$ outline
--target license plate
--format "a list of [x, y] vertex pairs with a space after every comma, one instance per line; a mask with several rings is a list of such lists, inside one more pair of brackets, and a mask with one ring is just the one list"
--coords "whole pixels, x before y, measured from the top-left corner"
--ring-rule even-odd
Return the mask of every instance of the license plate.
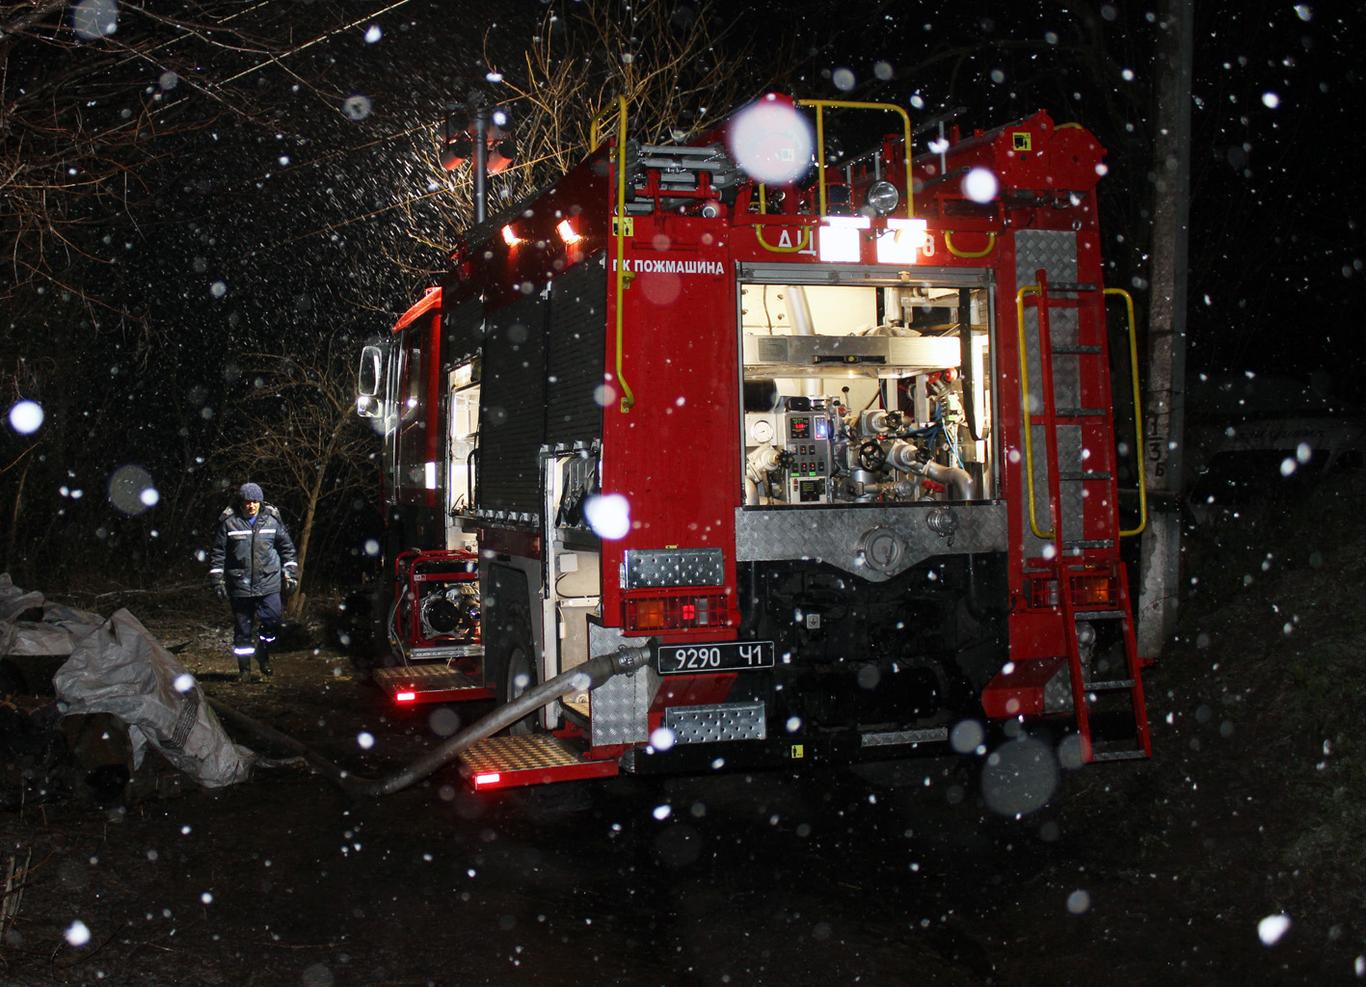
[[773, 641], [757, 641], [686, 645], [661, 645], [658, 649], [658, 671], [662, 674], [690, 674], [772, 668], [775, 663], [775, 650]]

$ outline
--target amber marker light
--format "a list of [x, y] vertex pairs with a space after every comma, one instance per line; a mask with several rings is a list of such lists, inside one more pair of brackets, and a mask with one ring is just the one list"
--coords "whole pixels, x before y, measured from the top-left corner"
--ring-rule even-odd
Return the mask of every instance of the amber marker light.
[[572, 225], [568, 219], [563, 219], [557, 226], [557, 231], [563, 241], [566, 245], [572, 245], [579, 242], [582, 238], [574, 229]]

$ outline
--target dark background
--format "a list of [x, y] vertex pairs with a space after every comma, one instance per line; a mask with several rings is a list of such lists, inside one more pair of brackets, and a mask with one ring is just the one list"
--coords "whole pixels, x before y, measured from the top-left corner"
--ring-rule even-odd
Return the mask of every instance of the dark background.
[[[538, 31], [555, 31], [567, 50], [591, 7], [624, 24], [626, 7], [601, 3], [275, 2], [247, 5], [189, 1], [148, 12], [141, 4], [118, 4], [118, 30], [102, 39], [73, 36], [73, 5], [7, 3], [0, 10], [8, 23], [33, 6], [43, 15], [5, 38], [5, 149], [21, 159], [43, 149], [55, 219], [45, 241], [8, 214], [0, 286], [8, 317], [0, 358], [4, 408], [25, 397], [44, 406], [45, 425], [31, 437], [0, 427], [0, 553], [19, 582], [50, 589], [86, 580], [141, 584], [197, 579], [207, 526], [249, 467], [220, 451], [255, 435], [264, 449], [281, 440], [260, 424], [263, 361], [286, 356], [348, 374], [363, 340], [383, 331], [440, 271], [453, 234], [468, 221], [468, 176], [433, 167], [445, 105], [477, 88], [510, 103], [525, 49]], [[1353, 171], [1366, 148], [1353, 118], [1363, 17], [1338, 5], [1197, 3], [1193, 80], [1188, 385], [1194, 415], [1260, 385], [1272, 405], [1301, 402], [1342, 411], [1366, 362], [1362, 338], [1361, 193]], [[626, 33], [634, 58], [647, 59], [668, 33], [704, 26], [714, 41], [682, 77], [722, 65], [742, 97], [774, 87], [813, 97], [898, 101], [920, 120], [954, 109], [963, 129], [991, 128], [1041, 109], [1091, 128], [1110, 152], [1101, 200], [1111, 284], [1130, 288], [1146, 310], [1153, 164], [1156, 16], [1148, 5], [1038, 2], [1025, 5], [797, 2], [780, 4], [636, 4], [641, 30]], [[360, 543], [378, 524], [369, 459], [338, 463], [326, 482], [341, 493], [323, 503], [312, 578], [328, 584], [358, 578], [368, 564]], [[130, 463], [148, 471], [162, 499], [134, 516], [110, 502], [110, 478]], [[296, 520], [303, 505], [291, 479], [269, 470], [251, 475]], [[607, 79], [622, 66], [621, 51], [596, 51], [581, 70]], [[670, 124], [684, 130], [724, 112], [698, 103]], [[126, 132], [139, 122], [132, 146], [103, 147], [92, 135]], [[550, 180], [546, 166], [530, 161], [508, 184]], [[81, 195], [82, 176], [109, 175], [99, 195]]]

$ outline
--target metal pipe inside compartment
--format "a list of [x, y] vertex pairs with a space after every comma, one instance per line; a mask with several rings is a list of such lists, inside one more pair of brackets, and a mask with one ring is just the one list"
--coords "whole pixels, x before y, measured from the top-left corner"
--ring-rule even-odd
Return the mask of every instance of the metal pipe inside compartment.
[[952, 500], [976, 500], [976, 485], [970, 473], [959, 467], [945, 466], [932, 461], [912, 466], [912, 471], [944, 485]]

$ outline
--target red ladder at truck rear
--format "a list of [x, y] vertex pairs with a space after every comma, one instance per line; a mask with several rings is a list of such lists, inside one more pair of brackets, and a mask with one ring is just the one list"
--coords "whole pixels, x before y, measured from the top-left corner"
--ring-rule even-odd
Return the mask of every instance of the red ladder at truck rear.
[[[1047, 607], [1060, 618], [1065, 655], [1033, 662], [997, 677], [983, 696], [989, 711], [1024, 714], [1053, 712], [1066, 704], [1074, 712], [1082, 763], [1150, 757], [1151, 745], [1127, 574], [1118, 546], [1120, 532], [1114, 439], [1110, 413], [1108, 350], [1105, 343], [1104, 292], [1090, 284], [1049, 284], [1046, 271], [1038, 270], [1035, 284], [1021, 287], [1017, 296], [1025, 448], [1024, 469], [1032, 534], [1045, 542], [1041, 556], [1026, 560], [1032, 607]], [[1055, 355], [1077, 359], [1079, 375], [1088, 383], [1094, 406], [1058, 407], [1055, 395]], [[1038, 413], [1031, 416], [1024, 312], [1028, 306], [1037, 313], [1039, 374]], [[1037, 515], [1032, 432], [1041, 426], [1046, 466], [1049, 528], [1044, 528]], [[1076, 341], [1053, 345], [1049, 312], [1072, 308], [1078, 313]], [[1068, 531], [1064, 502], [1076, 507], [1071, 523], [1078, 530]], [[1059, 447], [1069, 438], [1069, 461], [1064, 469]], [[1033, 706], [1022, 708], [1021, 696], [1037, 697]]]

